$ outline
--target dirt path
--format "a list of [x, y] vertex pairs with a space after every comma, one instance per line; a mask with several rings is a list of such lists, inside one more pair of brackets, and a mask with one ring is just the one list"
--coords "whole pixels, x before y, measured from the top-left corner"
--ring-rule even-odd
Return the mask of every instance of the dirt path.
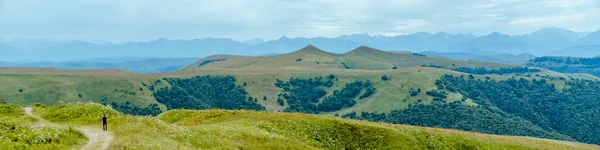
[[[113, 136], [111, 132], [106, 132], [99, 128], [91, 127], [73, 127], [83, 133], [89, 140], [87, 144], [83, 147], [82, 146], [81, 150], [96, 149], [107, 150], [113, 138]], [[34, 126], [44, 126], [61, 127], [65, 127], [65, 126], [49, 122], [39, 116], [33, 115], [31, 107], [27, 107], [23, 108], [27, 115], [28, 115], [39, 120], [40, 123]]]

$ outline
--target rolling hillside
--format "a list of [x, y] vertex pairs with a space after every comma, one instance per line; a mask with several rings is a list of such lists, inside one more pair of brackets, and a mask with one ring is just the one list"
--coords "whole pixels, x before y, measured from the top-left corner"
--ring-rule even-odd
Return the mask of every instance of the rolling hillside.
[[[490, 135], [450, 130], [358, 121], [325, 116], [290, 113], [242, 111], [208, 110], [201, 111], [181, 110], [174, 110], [166, 112], [156, 117], [144, 117], [123, 115], [107, 107], [96, 104], [76, 104], [45, 107], [46, 106], [33, 107], [33, 114], [26, 115], [23, 109], [13, 105], [0, 104], [2, 109], [0, 131], [8, 136], [0, 136], [0, 149], [75, 149], [90, 145], [93, 147], [103, 145], [108, 149], [259, 149], [598, 149], [598, 146], [573, 142], [509, 136]], [[90, 130], [101, 128], [93, 120], [105, 113], [109, 118], [109, 137], [104, 141], [95, 141], [88, 135], [82, 136]], [[33, 136], [32, 130], [36, 131], [42, 129], [47, 133], [59, 135], [59, 137], [45, 136]], [[54, 142], [36, 142], [28, 148], [26, 141], [49, 141]], [[41, 124], [52, 125], [45, 127], [37, 127]], [[30, 118], [23, 122], [22, 118]]]
[[236, 57], [230, 60], [221, 55], [213, 56], [202, 59], [198, 62], [187, 67], [183, 70], [199, 70], [222, 69], [273, 69], [277, 68], [284, 69], [351, 69], [374, 70], [391, 70], [395, 66], [398, 68], [422, 66], [423, 65], [429, 66], [430, 65], [445, 68], [472, 67], [484, 66], [490, 68], [510, 67], [513, 65], [508, 65], [493, 63], [470, 61], [461, 61], [449, 59], [423, 56], [416, 54], [408, 54], [393, 52], [387, 52], [363, 46], [357, 48], [349, 52], [342, 54], [329, 53], [319, 49], [311, 45], [291, 53], [273, 56], [261, 57], [246, 57], [244, 58]]
[[[39, 103], [51, 105], [64, 103], [91, 102], [109, 105], [121, 112], [140, 115], [157, 115], [168, 110], [177, 109], [244, 109], [310, 113], [332, 115], [349, 118], [433, 127], [439, 127], [494, 134], [527, 136], [566, 140], [574, 140], [591, 143], [596, 142], [594, 138], [587, 139], [583, 138], [595, 132], [580, 133], [584, 130], [576, 128], [577, 132], [568, 132], [571, 128], [553, 129], [554, 122], [539, 121], [505, 109], [499, 104], [488, 103], [476, 94], [458, 92], [457, 88], [447, 88], [441, 84], [440, 80], [447, 75], [466, 78], [473, 82], [496, 83], [519, 80], [518, 84], [538, 84], [551, 86], [552, 95], [577, 98], [569, 102], [579, 102], [581, 97], [577, 95], [562, 95], [561, 91], [573, 89], [578, 91], [570, 93], [581, 93], [583, 89], [574, 89], [581, 84], [578, 79], [598, 80], [592, 76], [559, 73], [539, 68], [534, 71], [524, 70], [513, 72], [508, 71], [498, 74], [484, 72], [496, 72], [512, 65], [455, 60], [423, 56], [419, 54], [395, 53], [382, 51], [366, 47], [360, 47], [348, 53], [336, 54], [323, 51], [313, 46], [309, 46], [293, 53], [264, 57], [254, 57], [223, 55], [217, 55], [202, 59], [178, 72], [158, 74], [139, 74], [115, 70], [65, 70], [34, 68], [0, 68], [0, 101], [13, 104], [28, 105]], [[484, 67], [489, 69], [478, 75], [459, 72], [450, 69]], [[423, 123], [418, 121], [441, 116], [447, 118], [460, 118], [465, 121], [456, 121]], [[412, 116], [415, 120], [399, 120], [392, 115], [405, 112], [424, 112]], [[430, 117], [432, 113], [442, 113], [450, 116], [437, 115]], [[452, 109], [439, 109], [450, 106]], [[583, 125], [575, 122], [574, 126]], [[431, 67], [419, 67], [425, 65]]]

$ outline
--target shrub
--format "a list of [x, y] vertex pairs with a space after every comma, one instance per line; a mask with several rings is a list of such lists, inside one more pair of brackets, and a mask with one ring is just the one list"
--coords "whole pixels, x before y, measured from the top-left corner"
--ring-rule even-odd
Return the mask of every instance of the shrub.
[[384, 75], [380, 78], [384, 81], [386, 81], [390, 79], [385, 75]]

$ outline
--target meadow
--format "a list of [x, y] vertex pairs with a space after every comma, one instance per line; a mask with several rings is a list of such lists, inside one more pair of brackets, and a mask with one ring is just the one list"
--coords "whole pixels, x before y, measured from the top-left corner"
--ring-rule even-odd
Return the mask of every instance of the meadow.
[[[172, 110], [155, 117], [133, 116], [121, 114], [111, 108], [98, 104], [88, 104], [81, 103], [44, 107], [34, 107], [34, 113], [55, 124], [75, 127], [88, 126], [99, 128], [99, 117], [106, 113], [110, 117], [109, 128], [114, 135], [107, 149], [597, 149], [597, 146], [564, 141], [548, 140], [520, 137], [491, 135], [433, 128], [429, 128], [351, 120], [329, 116], [294, 113], [264, 112], [237, 110]], [[36, 147], [26, 147], [22, 149], [72, 149], [80, 147], [84, 138], [80, 138], [79, 143], [62, 143], [58, 145], [47, 144]], [[2, 144], [1, 149], [11, 148], [12, 145]], [[23, 128], [36, 128], [27, 126], [27, 123], [20, 123]], [[21, 108], [11, 105], [15, 113]], [[1, 128], [4, 133], [6, 128]], [[23, 116], [18, 114], [12, 116]], [[61, 139], [70, 138], [66, 136]], [[20, 144], [26, 143], [19, 141]]]

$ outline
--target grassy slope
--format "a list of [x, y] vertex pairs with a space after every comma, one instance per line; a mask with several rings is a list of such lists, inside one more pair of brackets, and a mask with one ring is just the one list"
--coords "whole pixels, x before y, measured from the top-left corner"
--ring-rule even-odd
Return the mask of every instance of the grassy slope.
[[380, 70], [388, 70], [395, 66], [401, 68], [408, 67], [412, 67], [424, 65], [436, 65], [445, 68], [468, 67], [479, 67], [484, 66], [487, 68], [492, 68], [511, 67], [512, 65], [493, 63], [486, 62], [468, 61], [455, 60], [435, 57], [431, 57], [415, 56], [411, 54], [406, 54], [390, 52], [383, 51], [367, 47], [359, 47], [359, 48], [344, 54], [341, 60], [351, 67], [351, 69], [357, 69]]
[[70, 128], [65, 129], [46, 126], [41, 126], [37, 124], [38, 120], [32, 117], [26, 116], [21, 107], [14, 105], [0, 104], [0, 149], [33, 149], [37, 150], [64, 149], [68, 149], [81, 147], [87, 139], [79, 132]]
[[[271, 111], [282, 110], [288, 106], [278, 106], [276, 99], [277, 95], [283, 90], [274, 86], [276, 78], [287, 80], [291, 77], [311, 78], [333, 74], [338, 77], [333, 88], [327, 89], [329, 94], [344, 87], [347, 82], [371, 80], [378, 91], [374, 95], [365, 99], [359, 100], [355, 107], [342, 110], [339, 113], [346, 113], [351, 111], [388, 112], [393, 110], [406, 108], [410, 104], [414, 104], [420, 99], [425, 103], [430, 103], [432, 98], [425, 95], [424, 91], [436, 89], [434, 82], [444, 74], [462, 74], [444, 69], [415, 67], [392, 70], [358, 70], [336, 69], [319, 70], [311, 69], [264, 69], [242, 70], [207, 70], [185, 71], [163, 74], [142, 75], [134, 74], [102, 76], [78, 75], [83, 73], [68, 71], [62, 72], [54, 72], [54, 75], [21, 74], [3, 74], [0, 68], [0, 101], [17, 104], [28, 105], [35, 103], [54, 104], [61, 102], [69, 103], [81, 101], [88, 101], [102, 103], [101, 99], [106, 97], [110, 100], [106, 103], [113, 101], [120, 102], [129, 101], [144, 107], [152, 103], [156, 103], [149, 90], [149, 86], [163, 77], [192, 77], [198, 75], [231, 75], [236, 77], [238, 86], [247, 83], [245, 89], [249, 92], [249, 96], [259, 98], [258, 102]], [[423, 92], [415, 97], [409, 97], [410, 88], [416, 89], [421, 88]], [[451, 93], [448, 100], [452, 101], [461, 99], [461, 94]], [[541, 75], [550, 75], [555, 76], [564, 75], [556, 72], [544, 71]], [[496, 79], [507, 79], [511, 76], [488, 75]], [[167, 86], [166, 81], [155, 85], [156, 89]], [[391, 80], [387, 81], [380, 80], [382, 75], [390, 76]], [[559, 88], [565, 82], [556, 82]], [[126, 92], [136, 92], [136, 95], [126, 94]], [[82, 93], [82, 98], [77, 97], [78, 93]], [[267, 95], [267, 101], [261, 100]], [[142, 82], [146, 83], [147, 87], [142, 86]], [[139, 91], [139, 87], [143, 87], [143, 91]], [[476, 76], [480, 78], [485, 78], [485, 76]], [[23, 92], [18, 91], [23, 88]], [[468, 103], [472, 104], [469, 99]], [[79, 72], [87, 72], [83, 70]]]
[[[598, 146], [571, 142], [536, 139], [524, 137], [501, 136], [464, 132], [451, 130], [367, 122], [336, 118], [331, 116], [310, 115], [297, 113], [209, 110], [202, 111], [172, 110], [154, 118], [144, 117], [128, 116], [110, 113], [109, 127], [116, 137], [111, 143], [110, 149], [251, 149], [342, 149], [346, 148], [355, 149], [468, 149], [472, 148], [485, 149], [598, 149]], [[36, 112], [47, 119], [74, 126], [81, 125], [88, 125], [88, 120], [95, 120], [101, 114], [94, 112], [115, 111], [97, 104], [77, 104], [75, 105], [54, 106], [47, 108], [36, 108]], [[67, 118], [63, 115], [56, 114], [69, 114]]]
[[[86, 70], [78, 71], [65, 71], [60, 74], [58, 70], [52, 73], [55, 75], [43, 75], [37, 74], [31, 69], [24, 69], [25, 74], [16, 74], [4, 72], [0, 73], [0, 100], [9, 103], [23, 105], [30, 105], [34, 103], [40, 103], [49, 105], [60, 103], [70, 103], [82, 101], [87, 102], [95, 102], [102, 103], [101, 99], [106, 98], [109, 100], [105, 102], [109, 104], [114, 101], [118, 103], [126, 101], [142, 106], [147, 106], [157, 101], [152, 97], [152, 92], [148, 88], [143, 86], [142, 82], [146, 83], [148, 87], [155, 79], [132, 77], [132, 75], [125, 75], [115, 74], [112, 76], [106, 76], [98, 75], [94, 76], [88, 75], [80, 75]], [[130, 93], [135, 91], [135, 95]], [[78, 97], [80, 93], [82, 97]], [[43, 69], [38, 72], [43, 72]], [[140, 87], [143, 89], [141, 92]]]
[[[371, 111], [388, 112], [392, 110], [405, 108], [410, 103], [416, 103], [419, 98], [425, 103], [431, 102], [431, 97], [426, 96], [424, 91], [431, 90], [436, 89], [434, 82], [444, 74], [457, 74], [455, 72], [442, 69], [432, 68], [415, 67], [413, 68], [405, 68], [397, 70], [347, 70], [343, 69], [315, 70], [296, 70], [292, 69], [284, 70], [242, 70], [238, 71], [224, 70], [208, 70], [172, 73], [166, 76], [186, 77], [196, 75], [230, 75], [234, 76], [238, 79], [237, 84], [247, 83], [245, 89], [249, 92], [249, 96], [257, 97], [260, 103], [268, 109], [273, 111], [282, 110], [288, 106], [278, 106], [276, 99], [277, 95], [283, 91], [282, 89], [275, 87], [274, 83], [277, 78], [286, 81], [291, 77], [309, 78], [320, 77], [324, 77], [330, 74], [334, 74], [338, 78], [333, 87], [327, 90], [330, 95], [335, 90], [342, 89], [348, 82], [371, 80], [378, 91], [374, 95], [365, 99], [359, 100], [355, 107], [343, 110], [341, 112], [358, 111]], [[411, 88], [416, 89], [421, 88], [424, 92], [415, 97], [409, 97], [409, 91]], [[450, 95], [449, 101], [460, 100], [461, 96]], [[380, 77], [384, 75], [391, 77], [390, 81], [382, 81]], [[267, 96], [267, 101], [262, 100], [263, 96]]]

